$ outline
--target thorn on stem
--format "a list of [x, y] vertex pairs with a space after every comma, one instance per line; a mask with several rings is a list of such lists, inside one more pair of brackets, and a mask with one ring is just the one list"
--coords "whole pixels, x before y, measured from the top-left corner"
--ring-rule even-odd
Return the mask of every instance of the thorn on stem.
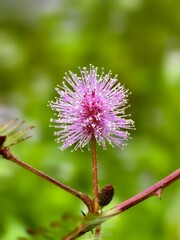
[[82, 213], [85, 218], [86, 216], [86, 215], [81, 209], [81, 213]]
[[[86, 214], [81, 210], [82, 215], [83, 213], [84, 218], [86, 218]], [[93, 234], [93, 230], [91, 230], [92, 235]]]
[[155, 192], [155, 196], [156, 194], [157, 196], [161, 201], [161, 197], [162, 191], [164, 189], [161, 188], [159, 189]]

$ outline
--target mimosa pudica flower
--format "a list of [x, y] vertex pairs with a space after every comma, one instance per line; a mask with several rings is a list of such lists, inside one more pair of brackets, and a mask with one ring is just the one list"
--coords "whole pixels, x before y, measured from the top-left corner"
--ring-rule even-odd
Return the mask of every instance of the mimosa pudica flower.
[[118, 81], [117, 76], [113, 77], [110, 71], [106, 74], [102, 71], [102, 75], [98, 75], [96, 67], [90, 65], [90, 69], [89, 71], [85, 68], [80, 69], [80, 76], [70, 71], [66, 73], [62, 85], [64, 86], [57, 86], [56, 90], [58, 95], [55, 100], [50, 102], [50, 107], [57, 112], [56, 113], [57, 119], [51, 119], [57, 129], [55, 133], [58, 137], [57, 142], [62, 143], [60, 149], [63, 150], [73, 145], [75, 150], [79, 148], [82, 148], [89, 143], [92, 138], [95, 138], [98, 144], [102, 146], [105, 150], [107, 142], [113, 146], [123, 147], [126, 141], [129, 137], [129, 132], [126, 130], [133, 129], [134, 123], [131, 119], [127, 118], [131, 115], [125, 115], [125, 110], [127, 107], [127, 98], [130, 92], [122, 86]]

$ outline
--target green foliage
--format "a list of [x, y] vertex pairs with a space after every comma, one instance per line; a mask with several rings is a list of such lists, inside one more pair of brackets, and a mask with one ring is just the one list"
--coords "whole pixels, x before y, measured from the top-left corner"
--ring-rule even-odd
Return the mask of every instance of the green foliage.
[[[113, 74], [118, 73], [120, 81], [133, 93], [130, 98], [132, 118], [136, 124], [136, 131], [132, 132], [132, 138], [124, 150], [108, 147], [108, 151], [98, 150], [100, 188], [108, 183], [115, 187], [115, 197], [110, 205], [112, 206], [139, 192], [164, 177], [172, 171], [179, 167], [180, 150], [179, 146], [180, 98], [180, 72], [179, 68], [180, 60], [180, 37], [179, 0], [163, 0], [157, 1], [145, 0], [81, 1], [64, 0], [42, 1], [18, 1], [2, 0], [0, 4], [0, 121], [4, 122], [16, 118], [24, 120], [29, 124], [37, 127], [31, 132], [34, 137], [14, 147], [13, 152], [21, 159], [71, 186], [92, 196], [91, 155], [88, 150], [83, 152], [77, 151], [72, 153], [68, 150], [62, 152], [57, 149], [57, 145], [54, 141], [53, 129], [48, 127], [53, 113], [47, 106], [48, 101], [54, 98], [56, 84], [61, 84], [64, 73], [69, 70], [77, 72], [77, 66], [87, 66], [91, 63], [99, 68], [104, 67], [105, 71], [112, 70]], [[73, 217], [82, 218], [80, 210], [87, 211], [80, 201], [60, 189], [45, 182], [32, 174], [9, 162], [0, 159], [0, 240], [14, 240], [18, 238], [31, 239], [31, 235], [27, 234], [26, 229], [38, 229], [51, 227], [51, 223], [62, 218], [63, 226], [53, 230], [62, 236], [72, 229], [80, 221]], [[178, 183], [175, 183], [164, 191], [161, 201], [152, 198], [104, 224], [103, 230], [103, 239], [164, 240], [179, 239], [180, 211], [179, 205], [180, 195]], [[63, 219], [64, 214], [71, 215], [74, 220]], [[39, 240], [41, 236], [35, 236]]]

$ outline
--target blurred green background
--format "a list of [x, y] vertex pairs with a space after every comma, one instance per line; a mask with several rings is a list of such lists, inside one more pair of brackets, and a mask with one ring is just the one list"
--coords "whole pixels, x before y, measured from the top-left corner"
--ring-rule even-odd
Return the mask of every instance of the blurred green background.
[[[17, 117], [36, 127], [32, 132], [33, 138], [13, 147], [13, 153], [21, 159], [30, 164], [69, 185], [92, 196], [91, 154], [88, 150], [73, 152], [69, 149], [63, 152], [57, 149], [53, 134], [54, 129], [49, 128], [49, 119], [54, 115], [47, 105], [56, 95], [54, 88], [61, 82], [66, 71], [71, 70], [78, 73], [78, 66], [87, 66], [91, 63], [99, 68], [104, 67], [106, 73], [111, 69], [114, 74], [118, 74], [120, 82], [124, 84], [132, 93], [129, 101], [132, 106], [128, 110], [136, 124], [136, 131], [132, 131], [132, 138], [124, 150], [108, 147], [107, 151], [98, 148], [99, 170], [99, 182], [100, 188], [108, 182], [115, 187], [115, 197], [107, 209], [141, 191], [158, 181], [180, 166], [180, 129], [179, 125], [180, 120], [180, 0], [161, 0], [157, 1], [145, 0], [74, 0], [0, 0], [0, 122], [6, 121]], [[31, 239], [26, 232], [27, 228], [50, 227], [49, 234], [52, 229], [62, 236], [74, 227], [81, 219], [81, 210], [86, 211], [84, 205], [74, 197], [10, 162], [0, 159], [0, 240], [14, 240], [20, 237]], [[151, 198], [104, 224], [102, 232], [102, 239], [155, 240], [180, 240], [180, 186], [177, 182], [167, 188], [163, 193], [161, 201], [156, 198]], [[85, 235], [82, 239], [92, 238], [92, 233]], [[36, 239], [42, 239], [39, 234]], [[48, 237], [44, 239], [57, 239]]]

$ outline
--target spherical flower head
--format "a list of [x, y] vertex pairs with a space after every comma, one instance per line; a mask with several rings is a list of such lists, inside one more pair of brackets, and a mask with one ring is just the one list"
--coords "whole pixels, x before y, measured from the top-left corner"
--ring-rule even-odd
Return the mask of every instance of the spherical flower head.
[[111, 78], [111, 74], [110, 70], [107, 74], [103, 73], [99, 76], [95, 67], [90, 65], [90, 69], [89, 72], [86, 68], [80, 69], [81, 76], [78, 76], [71, 72], [65, 74], [63, 86], [58, 86], [56, 90], [59, 96], [49, 104], [52, 109], [56, 111], [57, 119], [51, 119], [51, 122], [56, 123], [55, 127], [58, 129], [54, 134], [58, 136], [57, 141], [62, 143], [61, 150], [65, 149], [74, 144], [74, 151], [78, 148], [82, 148], [89, 143], [92, 138], [95, 138], [98, 144], [102, 146], [105, 150], [107, 142], [113, 146], [123, 147], [126, 141], [129, 137], [128, 129], [133, 129], [134, 123], [131, 119], [126, 119], [130, 115], [125, 115], [125, 110], [127, 107], [127, 98], [129, 94], [128, 90], [125, 89], [124, 86], [118, 83], [117, 76]]

